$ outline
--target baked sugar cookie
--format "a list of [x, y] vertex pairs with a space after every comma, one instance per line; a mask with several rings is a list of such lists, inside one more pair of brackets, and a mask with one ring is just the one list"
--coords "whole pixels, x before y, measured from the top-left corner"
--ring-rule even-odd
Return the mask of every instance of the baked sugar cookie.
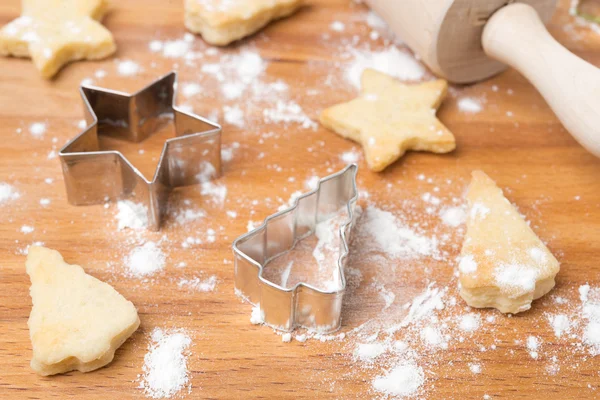
[[359, 97], [349, 102], [336, 105], [323, 111], [320, 117], [321, 124], [342, 136], [359, 143], [363, 146], [366, 160], [371, 170], [381, 171], [404, 155], [407, 150], [415, 150], [445, 153], [455, 149], [455, 139], [451, 132], [436, 118], [436, 111], [446, 95], [448, 83], [444, 80], [436, 80], [413, 85], [406, 85], [387, 75], [371, 69], [366, 69], [361, 76], [362, 93]]
[[84, 372], [95, 370], [111, 362], [115, 352], [138, 327], [140, 323], [136, 309], [132, 303], [128, 301], [109, 285], [85, 273], [80, 266], [66, 264], [59, 252], [41, 247], [30, 247], [26, 263], [26, 270], [31, 280], [30, 294], [32, 298], [33, 306], [28, 322], [33, 350], [31, 366], [38, 374], [46, 376], [76, 370]]
[[461, 253], [461, 259], [459, 263], [460, 295], [470, 306], [479, 308], [492, 307], [504, 313], [517, 313], [530, 309], [532, 301], [548, 293], [555, 285], [554, 279], [559, 270], [559, 263], [544, 244], [532, 230], [517, 210], [504, 196], [501, 189], [483, 171], [474, 171], [467, 195], [469, 210], [466, 234]]
[[106, 11], [106, 0], [22, 0], [22, 16], [14, 20], [0, 30], [0, 55], [20, 57], [30, 57], [44, 78], [51, 78], [66, 64], [72, 61], [86, 59], [100, 59], [108, 56], [115, 52], [116, 47], [111, 33], [97, 21], [101, 19]]
[[185, 0], [185, 25], [190, 31], [201, 34], [205, 41], [214, 45], [223, 46], [250, 35], [256, 32], [265, 26], [271, 21], [291, 15], [303, 4], [303, 0]]

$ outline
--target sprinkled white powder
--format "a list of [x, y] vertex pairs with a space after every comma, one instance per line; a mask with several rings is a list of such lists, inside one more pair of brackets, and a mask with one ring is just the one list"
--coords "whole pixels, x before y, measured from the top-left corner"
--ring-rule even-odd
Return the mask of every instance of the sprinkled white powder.
[[416, 394], [419, 389], [425, 380], [422, 368], [411, 362], [407, 362], [395, 367], [385, 375], [375, 378], [372, 384], [374, 389], [387, 395], [396, 396], [410, 396]]
[[0, 182], [0, 204], [2, 204], [10, 200], [14, 200], [19, 199], [20, 195], [13, 186], [12, 186], [7, 183]]
[[316, 123], [309, 118], [298, 104], [292, 101], [286, 102], [278, 100], [274, 108], [264, 109], [263, 111], [264, 121], [267, 123], [298, 123], [305, 129], [317, 127]]
[[348, 151], [346, 152], [345, 152], [340, 155], [340, 159], [344, 162], [348, 164], [354, 163], [358, 162], [360, 155], [361, 154], [355, 151]]
[[469, 97], [462, 97], [458, 102], [458, 107], [461, 112], [470, 113], [474, 114], [480, 112], [482, 109], [481, 103], [476, 99]]
[[546, 253], [541, 249], [537, 247], [532, 247], [534, 248], [529, 249], [529, 254], [530, 256], [536, 263], [541, 264], [546, 262]]
[[562, 334], [567, 332], [570, 328], [570, 322], [568, 316], [564, 314], [559, 314], [555, 315], [551, 315], [547, 317], [554, 331], [556, 338], [560, 338]]
[[140, 388], [142, 388], [147, 397], [156, 398], [172, 398], [187, 385], [190, 390], [192, 385], [189, 386], [189, 372], [187, 368], [188, 349], [191, 344], [191, 339], [184, 331], [167, 331], [156, 327], [151, 334], [151, 342], [147, 353], [144, 358], [143, 373], [141, 377]]
[[183, 84], [181, 94], [186, 98], [194, 97], [202, 92], [202, 88], [199, 84], [191, 82], [188, 82]]
[[239, 127], [243, 127], [245, 122], [244, 119], [244, 114], [240, 107], [236, 106], [224, 106], [223, 108], [224, 118], [225, 122], [232, 125]]
[[32, 233], [34, 231], [34, 227], [26, 225], [23, 225], [20, 230], [22, 233], [27, 234]]
[[435, 327], [431, 326], [427, 326], [420, 330], [420, 336], [423, 341], [428, 345], [434, 347], [441, 347], [443, 348], [447, 346], [447, 343], [445, 343], [442, 335], [439, 329]]
[[50, 205], [51, 201], [50, 199], [46, 198], [41, 198], [39, 202], [41, 206], [45, 207], [49, 205]]
[[282, 342], [287, 343], [291, 342], [292, 337], [291, 333], [285, 333], [283, 334], [282, 335]]
[[214, 290], [216, 286], [218, 281], [217, 277], [213, 275], [208, 278], [203, 280], [198, 277], [191, 279], [187, 279], [183, 278], [178, 281], [178, 287], [185, 287], [192, 290], [202, 292], [210, 292]]
[[475, 374], [480, 374], [481, 372], [481, 366], [478, 364], [473, 364], [473, 363], [469, 365], [469, 367], [470, 371]]
[[129, 200], [124, 200], [117, 203], [118, 211], [116, 218], [118, 222], [118, 229], [121, 230], [126, 228], [137, 229], [145, 229], [148, 225], [148, 214], [147, 209], [142, 203], [135, 203]]
[[260, 310], [260, 305], [255, 305], [257, 306], [253, 306], [251, 314], [250, 322], [255, 325], [262, 324], [264, 321], [264, 315], [261, 309]]
[[490, 209], [488, 207], [481, 203], [474, 203], [471, 208], [470, 213], [470, 218], [475, 219], [475, 218], [479, 218], [483, 219], [490, 213]]
[[354, 356], [358, 359], [362, 361], [370, 361], [376, 358], [385, 352], [386, 348], [382, 343], [361, 343], [356, 346], [354, 353]]
[[136, 63], [134, 61], [128, 60], [123, 60], [125, 61], [120, 61], [117, 66], [117, 72], [122, 76], [133, 76], [137, 74], [141, 71], [141, 67]]
[[578, 292], [579, 290], [580, 299], [582, 302], [586, 302], [588, 299], [588, 295], [590, 291], [590, 285], [586, 284], [579, 287]]
[[470, 313], [464, 315], [460, 318], [459, 327], [462, 331], [467, 332], [474, 332], [479, 328], [480, 324], [480, 316], [474, 313]]
[[352, 63], [347, 68], [345, 72], [346, 79], [356, 88], [360, 88], [360, 81], [363, 71], [368, 68], [376, 70], [402, 80], [412, 81], [421, 79], [424, 76], [425, 70], [422, 65], [418, 62], [410, 55], [404, 52], [399, 51], [396, 47], [391, 47], [387, 49], [379, 52], [375, 52], [365, 51], [367, 52], [354, 51]]
[[204, 210], [198, 209], [186, 208], [188, 209], [178, 209], [175, 216], [175, 220], [178, 224], [182, 225], [195, 220], [206, 217], [206, 213]]
[[466, 217], [466, 213], [463, 207], [451, 207], [443, 210], [440, 216], [444, 224], [451, 227], [457, 227], [464, 223]]
[[220, 184], [216, 184], [212, 182], [203, 182], [201, 185], [201, 195], [206, 196], [210, 196], [212, 201], [217, 204], [223, 204], [227, 195], [227, 186]]
[[534, 359], [538, 359], [539, 339], [534, 336], [529, 336], [526, 342], [527, 348], [529, 351], [530, 356]]
[[338, 32], [343, 32], [345, 29], [345, 24], [340, 21], [334, 21], [329, 26], [331, 30]]
[[41, 138], [45, 133], [47, 129], [47, 127], [45, 123], [37, 122], [36, 123], [32, 123], [29, 127], [29, 131], [32, 136], [36, 138]]
[[410, 259], [422, 256], [434, 255], [437, 251], [437, 241], [433, 238], [429, 238], [421, 235], [407, 225], [403, 224], [401, 221], [388, 211], [384, 211], [373, 206], [368, 206], [363, 216], [363, 223], [362, 228], [371, 235], [382, 251], [385, 251], [387, 255], [395, 258], [402, 257]]
[[529, 267], [516, 264], [509, 264], [507, 265], [503, 264], [496, 268], [494, 272], [496, 282], [501, 289], [508, 290], [515, 289], [526, 292], [532, 291], [535, 289], [537, 274], [537, 270]]
[[305, 187], [306, 187], [311, 190], [317, 189], [320, 178], [317, 176], [312, 176], [305, 181]]
[[461, 273], [467, 274], [476, 272], [478, 266], [472, 255], [466, 255], [461, 258], [461, 259], [458, 267]]
[[146, 242], [144, 245], [134, 248], [126, 259], [126, 264], [129, 271], [129, 274], [135, 277], [142, 277], [154, 274], [156, 272], [163, 269], [165, 265], [166, 257], [156, 243], [152, 242]]

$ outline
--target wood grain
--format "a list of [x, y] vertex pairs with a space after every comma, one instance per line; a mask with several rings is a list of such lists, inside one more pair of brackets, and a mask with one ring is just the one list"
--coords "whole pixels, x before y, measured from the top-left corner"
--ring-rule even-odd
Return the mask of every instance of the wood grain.
[[[146, 70], [135, 78], [117, 77], [114, 60], [73, 64], [64, 69], [54, 81], [44, 82], [28, 60], [0, 58], [0, 180], [16, 186], [22, 198], [0, 206], [0, 399], [57, 399], [145, 398], [137, 383], [148, 344], [148, 333], [156, 326], [185, 328], [194, 339], [190, 361], [192, 392], [187, 398], [374, 398], [369, 379], [378, 371], [356, 369], [346, 342], [283, 343], [270, 329], [249, 324], [250, 307], [234, 296], [230, 245], [234, 238], [245, 231], [248, 220], [259, 221], [277, 209], [277, 198], [287, 199], [312, 174], [323, 176], [342, 167], [341, 153], [358, 147], [328, 131], [261, 123], [262, 110], [256, 106], [245, 111], [254, 122], [242, 128], [224, 124], [224, 144], [241, 143], [220, 181], [228, 187], [227, 201], [221, 208], [192, 187], [176, 191], [169, 202], [174, 209], [185, 207], [184, 199], [207, 211], [207, 217], [181, 227], [171, 218], [160, 233], [116, 231], [115, 206], [72, 207], [67, 203], [58, 159], [48, 159], [49, 152], [75, 135], [82, 112], [77, 86], [101, 67], [109, 73], [101, 85], [131, 92], [172, 68], [174, 62], [148, 52], [149, 40], [183, 37], [181, 1], [147, 0], [124, 0], [113, 3], [105, 24], [114, 33], [118, 46], [117, 58], [138, 60]], [[515, 71], [511, 70], [474, 86], [456, 87], [437, 115], [457, 137], [457, 152], [444, 156], [412, 152], [382, 174], [370, 173], [361, 159], [359, 184], [376, 204], [401, 205], [403, 200], [417, 199], [431, 187], [416, 178], [420, 174], [451, 185], [442, 186], [444, 198], [462, 195], [472, 169], [483, 169], [502, 186], [563, 264], [554, 293], [578, 303], [577, 287], [587, 282], [598, 287], [600, 258], [600, 161], [583, 150], [564, 129], [533, 87]], [[600, 358], [574, 354], [572, 342], [556, 339], [543, 314], [555, 310], [552, 300], [544, 299], [522, 317], [499, 319], [494, 330], [478, 330], [471, 339], [431, 356], [426, 371], [427, 380], [420, 395], [425, 398], [519, 398], [569, 399], [598, 397]], [[60, 251], [68, 262], [83, 265], [89, 273], [110, 283], [138, 307], [143, 326], [120, 348], [111, 366], [88, 374], [73, 373], [47, 378], [37, 377], [29, 367], [31, 349], [26, 321], [31, 307], [22, 251], [33, 240]], [[324, 84], [329, 74], [342, 75], [337, 64], [345, 62], [339, 49], [343, 39], [356, 35], [368, 42], [369, 29], [363, 21], [366, 9], [348, 0], [313, 0], [294, 17], [271, 25], [262, 33], [233, 47], [252, 46], [271, 62], [266, 73], [270, 80], [280, 78], [290, 84], [290, 94], [314, 120], [322, 108], [352, 97], [354, 92], [339, 78], [333, 87]], [[575, 24], [566, 11], [569, 2], [564, 0], [549, 26], [552, 35], [566, 47], [594, 65], [600, 65], [600, 36]], [[142, 240], [161, 240], [170, 261], [165, 271], [146, 283], [123, 276], [123, 258]], [[455, 291], [454, 265], [424, 260], [418, 268], [408, 269], [398, 276], [398, 304], [408, 302], [432, 280]], [[375, 292], [359, 288], [348, 293], [344, 313], [344, 330], [352, 329], [382, 308]], [[177, 288], [177, 279], [201, 273], [219, 277], [216, 292], [200, 293]], [[144, 171], [151, 171], [163, 143], [158, 137], [143, 145], [145, 156], [133, 160]], [[458, 112], [456, 99], [463, 94], [485, 99], [484, 111], [474, 115]], [[542, 358], [533, 361], [518, 341], [532, 334], [543, 339]], [[216, 242], [181, 248], [186, 237], [202, 235], [209, 227], [218, 231]], [[19, 15], [19, 0], [5, 0], [0, 3], [0, 24]], [[222, 106], [207, 94], [190, 100], [196, 112], [205, 113]], [[42, 139], [34, 139], [27, 133], [28, 124], [45, 120], [49, 130]], [[200, 76], [199, 68], [180, 63], [181, 82], [192, 81]], [[556, 375], [549, 375], [545, 369], [551, 354], [565, 361]], [[346, 22], [346, 31], [335, 34], [327, 28], [334, 19]], [[472, 375], [467, 364], [476, 358], [483, 367], [482, 374]], [[497, 342], [498, 351], [479, 352], [473, 342], [487, 346]], [[20, 232], [22, 224], [36, 227], [28, 236]], [[309, 88], [322, 90], [318, 96], [306, 97]], [[225, 210], [236, 210], [238, 218], [227, 217]], [[51, 199], [49, 207], [40, 206], [40, 198]], [[458, 254], [459, 246], [449, 247], [450, 257]], [[381, 40], [372, 42], [373, 49], [384, 46]], [[175, 267], [180, 262], [187, 262], [187, 268]], [[135, 155], [136, 146], [124, 150]], [[364, 274], [373, 273], [366, 264]], [[200, 38], [195, 45], [204, 48]]]

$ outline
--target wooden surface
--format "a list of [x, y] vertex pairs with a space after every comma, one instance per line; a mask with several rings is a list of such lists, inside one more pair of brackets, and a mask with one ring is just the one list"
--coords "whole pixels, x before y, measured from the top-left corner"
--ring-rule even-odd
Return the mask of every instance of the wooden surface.
[[[116, 231], [115, 206], [72, 207], [67, 203], [58, 159], [48, 159], [48, 154], [77, 133], [77, 123], [83, 116], [77, 86], [101, 67], [109, 74], [97, 84], [127, 91], [135, 90], [177, 63], [148, 52], [149, 40], [179, 38], [184, 34], [181, 1], [149, 0], [115, 0], [105, 23], [116, 37], [119, 58], [137, 60], [146, 70], [135, 78], [117, 77], [114, 60], [71, 64], [53, 82], [43, 82], [28, 60], [0, 59], [0, 181], [15, 185], [22, 198], [0, 206], [0, 399], [48, 398], [145, 398], [138, 386], [148, 342], [148, 334], [154, 327], [186, 329], [193, 341], [189, 363], [193, 391], [186, 398], [374, 398], [370, 380], [382, 371], [358, 368], [352, 360], [352, 341], [285, 343], [271, 329], [249, 324], [250, 307], [234, 295], [230, 244], [245, 229], [249, 220], [258, 221], [269, 215], [296, 190], [304, 190], [303, 181], [313, 175], [323, 176], [344, 166], [339, 154], [358, 147], [321, 128], [314, 131], [262, 122], [260, 107], [247, 108], [248, 115], [258, 117], [242, 129], [224, 123], [224, 144], [240, 143], [220, 180], [229, 190], [224, 206], [214, 205], [193, 186], [172, 194], [170, 206], [183, 209], [185, 200], [207, 212], [206, 218], [179, 226], [171, 216], [160, 233]], [[417, 178], [422, 173], [441, 186], [440, 198], [460, 196], [473, 169], [483, 169], [501, 185], [563, 264], [553, 294], [563, 296], [575, 307], [579, 303], [577, 289], [581, 284], [599, 285], [600, 245], [600, 161], [584, 151], [564, 130], [534, 88], [515, 71], [509, 70], [494, 78], [472, 86], [456, 88], [437, 114], [457, 137], [457, 151], [447, 156], [411, 153], [382, 174], [371, 173], [360, 159], [359, 186], [370, 194], [369, 202], [401, 212], [403, 201], [415, 201], [432, 188]], [[481, 315], [496, 315], [495, 329], [481, 329], [465, 342], [454, 341], [448, 350], [424, 354], [421, 360], [427, 378], [419, 395], [424, 398], [530, 398], [561, 399], [598, 397], [600, 359], [575, 346], [579, 339], [556, 339], [544, 315], [557, 309], [549, 296], [520, 317], [508, 318], [488, 310]], [[60, 251], [68, 262], [83, 265], [87, 272], [110, 283], [139, 308], [142, 326], [117, 352], [113, 364], [89, 374], [73, 373], [47, 378], [38, 377], [29, 367], [31, 352], [27, 321], [31, 305], [28, 293], [29, 279], [25, 273], [23, 249], [34, 240]], [[305, 9], [237, 46], [252, 46], [271, 62], [265, 75], [289, 82], [291, 95], [315, 121], [320, 109], [355, 95], [342, 78], [327, 86], [329, 74], [343, 75], [340, 44], [356, 35], [369, 44], [364, 7], [345, 0], [311, 0]], [[425, 259], [397, 266], [403, 270], [393, 285], [399, 305], [411, 300], [433, 280], [457, 296], [454, 261], [442, 262]], [[576, 25], [566, 12], [569, 1], [561, 1], [560, 10], [549, 26], [551, 32], [563, 45], [595, 65], [600, 65], [600, 35]], [[123, 259], [137, 243], [160, 239], [169, 261], [165, 271], [144, 282], [124, 276]], [[377, 294], [363, 285], [347, 292], [343, 328], [346, 332], [380, 312], [382, 303]], [[146, 154], [131, 159], [148, 174], [162, 146], [161, 134], [142, 144], [121, 147], [130, 156], [142, 147]], [[214, 292], [202, 293], [177, 288], [178, 279], [217, 274], [220, 282]], [[484, 110], [476, 115], [458, 112], [456, 99], [461, 94], [485, 99]], [[189, 101], [198, 113], [207, 113], [222, 104], [209, 94]], [[18, 0], [7, 0], [0, 3], [0, 23], [6, 23], [20, 13]], [[208, 227], [217, 230], [217, 241], [181, 248], [186, 237], [203, 236]], [[523, 344], [528, 335], [537, 335], [543, 342], [539, 360], [532, 360]], [[26, 129], [32, 122], [46, 121], [48, 130], [42, 139], [33, 139]], [[180, 64], [181, 81], [192, 81], [200, 75], [199, 67]], [[552, 355], [560, 360], [560, 371], [552, 376], [546, 370]], [[333, 20], [346, 22], [346, 31], [338, 33], [328, 29]], [[458, 255], [460, 243], [457, 235], [455, 246], [447, 245], [448, 261]], [[482, 374], [473, 375], [467, 366], [474, 359], [482, 366]], [[496, 351], [479, 352], [478, 344], [488, 347], [497, 343]], [[354, 259], [368, 276], [373, 267]], [[33, 234], [21, 233], [23, 224], [35, 227]], [[237, 211], [237, 218], [227, 217], [226, 210]], [[51, 199], [49, 206], [40, 206], [41, 198]], [[311, 88], [319, 91], [317, 96], [305, 95]], [[198, 37], [196, 49], [207, 48]], [[373, 48], [383, 47], [381, 40], [372, 42]], [[412, 213], [425, 213], [423, 204]], [[179, 262], [188, 262], [186, 268], [176, 268]]]

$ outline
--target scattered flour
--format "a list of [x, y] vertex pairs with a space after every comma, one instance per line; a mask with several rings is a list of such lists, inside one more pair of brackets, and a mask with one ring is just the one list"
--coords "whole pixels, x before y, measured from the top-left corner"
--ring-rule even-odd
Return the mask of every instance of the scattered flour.
[[346, 152], [345, 152], [340, 155], [340, 159], [345, 163], [350, 164], [358, 162], [360, 155], [361, 154], [355, 151], [348, 151]]
[[476, 272], [478, 266], [472, 255], [466, 255], [462, 257], [461, 258], [461, 259], [458, 267], [461, 273], [468, 274]]
[[539, 355], [538, 352], [539, 347], [540, 343], [538, 338], [534, 336], [529, 336], [526, 341], [526, 345], [530, 355], [533, 359], [537, 359]]
[[368, 68], [373, 69], [405, 81], [414, 81], [422, 79], [425, 73], [424, 67], [410, 55], [397, 49], [396, 47], [391, 47], [385, 50], [373, 52], [369, 51], [363, 51], [353, 50], [353, 59], [345, 72], [345, 76], [348, 82], [352, 84], [355, 88], [360, 88], [360, 81], [363, 71]]
[[117, 71], [119, 75], [124, 76], [134, 76], [141, 72], [141, 67], [135, 62], [131, 60], [123, 60], [125, 61], [120, 61], [117, 66]]
[[570, 328], [570, 321], [567, 315], [563, 314], [559, 314], [555, 315], [551, 315], [547, 317], [554, 331], [556, 338], [560, 338], [562, 334], [568, 332]]
[[121, 230], [126, 228], [137, 229], [145, 229], [148, 225], [148, 210], [142, 203], [135, 203], [129, 200], [124, 200], [117, 203], [118, 212], [116, 217], [118, 222], [118, 229]]
[[479, 100], [469, 97], [462, 97], [458, 102], [458, 107], [461, 112], [469, 113], [473, 114], [478, 113], [482, 110], [482, 106]]
[[191, 279], [187, 279], [183, 278], [179, 280], [178, 285], [179, 288], [185, 287], [192, 290], [200, 292], [212, 292], [216, 287], [218, 281], [217, 277], [213, 275], [208, 278], [203, 280], [197, 277]]
[[464, 315], [460, 318], [459, 327], [463, 332], [472, 332], [476, 331], [479, 327], [481, 323], [481, 319], [479, 315], [474, 313], [471, 313]]
[[532, 291], [535, 289], [537, 274], [537, 270], [529, 267], [515, 264], [510, 264], [508, 265], [501, 265], [495, 269], [495, 278], [496, 282], [501, 289], [502, 290], [516, 290], [526, 292]]
[[356, 346], [354, 353], [354, 356], [358, 359], [362, 361], [371, 361], [378, 357], [386, 351], [386, 346], [381, 343], [361, 343]]
[[426, 237], [418, 233], [407, 225], [403, 223], [391, 213], [372, 206], [368, 206], [363, 216], [363, 227], [372, 237], [378, 245], [380, 249], [393, 258], [417, 258], [423, 256], [433, 256], [437, 251], [437, 239]]
[[144, 357], [143, 374], [139, 377], [141, 380], [139, 387], [144, 390], [146, 396], [152, 398], [171, 398], [175, 396], [183, 389], [187, 386], [190, 392], [191, 386], [187, 364], [189, 353], [188, 349], [191, 344], [191, 339], [185, 332], [176, 330], [170, 331], [163, 330], [159, 328], [155, 328], [151, 334], [151, 341], [148, 352]]
[[41, 138], [46, 133], [47, 127], [45, 123], [37, 122], [36, 123], [32, 123], [29, 127], [29, 131], [32, 136], [36, 138]]
[[372, 384], [374, 389], [387, 395], [396, 396], [411, 396], [416, 394], [424, 382], [425, 378], [422, 368], [411, 362], [406, 362], [395, 367], [385, 375], [375, 378]]
[[466, 218], [466, 213], [463, 207], [450, 207], [452, 208], [447, 208], [443, 210], [440, 216], [444, 224], [451, 227], [457, 227], [461, 225], [465, 222]]
[[10, 200], [14, 200], [19, 199], [20, 195], [13, 186], [12, 186], [7, 183], [0, 182], [0, 204], [2, 204]]
[[134, 248], [126, 259], [126, 264], [130, 275], [134, 277], [143, 277], [151, 275], [158, 271], [162, 270], [165, 266], [166, 258], [164, 254], [155, 242], [146, 242], [144, 245]]
[[251, 314], [250, 322], [255, 325], [263, 324], [264, 320], [264, 315], [260, 307], [260, 305], [255, 305], [257, 306], [253, 306]]
[[34, 227], [26, 225], [23, 225], [20, 229], [21, 232], [25, 234], [27, 234], [31, 233], [35, 230]]

